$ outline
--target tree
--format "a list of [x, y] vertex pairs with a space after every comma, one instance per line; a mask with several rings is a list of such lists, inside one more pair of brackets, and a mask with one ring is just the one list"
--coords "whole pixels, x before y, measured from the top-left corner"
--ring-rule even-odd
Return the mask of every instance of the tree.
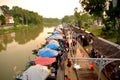
[[2, 15], [0, 15], [0, 20], [2, 21], [2, 25], [4, 25], [6, 22], [6, 20], [4, 16]]
[[82, 26], [82, 28], [86, 28], [91, 27], [88, 25], [90, 25], [92, 21], [90, 20], [92, 19], [91, 15], [87, 14], [89, 13], [84, 13], [80, 11], [79, 13], [77, 8], [74, 9], [75, 22], [77, 25], [77, 26], [81, 28]]
[[106, 4], [106, 0], [83, 0], [82, 3], [82, 4], [84, 8], [84, 10], [85, 10], [90, 14], [97, 17], [103, 17], [103, 12], [105, 11], [106, 7], [105, 2]]
[[113, 9], [114, 15], [113, 14], [115, 21], [115, 25], [114, 25], [116, 30], [117, 38], [117, 43], [120, 44], [120, 0], [115, 0], [117, 1], [117, 5], [113, 6], [112, 11]]
[[75, 17], [73, 15], [69, 16], [65, 15], [67, 16], [64, 16], [62, 19], [62, 23], [66, 23], [71, 25], [71, 23], [72, 25], [75, 19]]
[[[110, 33], [109, 32], [111, 33], [111, 32], [117, 36], [115, 36], [116, 38], [116, 43], [120, 44], [120, 7], [119, 3], [120, 5], [120, 0], [117, 0], [117, 5], [115, 6], [113, 5], [113, 1], [109, 1], [109, 9], [105, 11], [107, 16], [108, 17], [104, 19], [104, 23], [106, 27], [106, 32]], [[110, 34], [110, 35], [111, 35], [112, 34]]]
[[[84, 6], [84, 10], [93, 16], [99, 19], [100, 18], [102, 18], [105, 25], [105, 29], [102, 29], [106, 31], [106, 33], [112, 32], [114, 34], [115, 31], [117, 35], [117, 43], [120, 44], [120, 7], [119, 3], [120, 5], [120, 0], [117, 0], [117, 4], [114, 8], [113, 4], [113, 0], [83, 0], [82, 3], [83, 8]], [[104, 17], [103, 12], [106, 13], [106, 17]]]
[[6, 5], [2, 5], [4, 6], [0, 6], [0, 7], [2, 10], [4, 14], [9, 14], [10, 12], [9, 7]]
[[106, 1], [108, 0], [84, 0], [81, 2], [83, 7], [84, 7], [84, 10], [88, 12], [90, 15], [94, 16], [98, 23], [99, 25], [99, 20], [103, 19], [103, 12], [105, 11], [106, 7]]
[[38, 15], [38, 13], [31, 11], [26, 10], [21, 8], [17, 6], [13, 6], [11, 10], [10, 11], [11, 13], [15, 19], [15, 21], [18, 21], [14, 23], [19, 24], [24, 24], [22, 25], [29, 24], [42, 24], [42, 18], [43, 20], [42, 16]]
[[74, 10], [75, 21], [75, 25], [79, 27], [80, 29], [81, 27], [81, 21], [80, 16], [80, 12], [77, 12], [78, 8], [76, 7]]
[[61, 23], [61, 19], [55, 18], [43, 18], [43, 25], [46, 26], [56, 26]]

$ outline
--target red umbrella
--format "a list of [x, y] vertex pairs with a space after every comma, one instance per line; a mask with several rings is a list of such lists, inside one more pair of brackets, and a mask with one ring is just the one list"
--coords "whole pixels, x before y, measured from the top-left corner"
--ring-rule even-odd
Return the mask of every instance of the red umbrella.
[[46, 65], [52, 64], [52, 63], [56, 61], [56, 58], [53, 58], [43, 57], [40, 56], [38, 57], [34, 60], [35, 64]]

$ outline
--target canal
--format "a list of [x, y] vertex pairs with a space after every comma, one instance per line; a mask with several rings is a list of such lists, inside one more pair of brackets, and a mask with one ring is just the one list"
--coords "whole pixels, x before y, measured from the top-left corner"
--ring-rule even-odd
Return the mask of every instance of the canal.
[[45, 38], [51, 35], [47, 33], [50, 32], [52, 32], [54, 29], [54, 27], [37, 27], [37, 28], [22, 30], [21, 30], [7, 34], [0, 35], [0, 80], [14, 80], [14, 77], [17, 71], [18, 72], [24, 70], [27, 63], [28, 62], [31, 60], [33, 60], [36, 56], [32, 54], [32, 50], [38, 48], [42, 46], [40, 45], [45, 43]]

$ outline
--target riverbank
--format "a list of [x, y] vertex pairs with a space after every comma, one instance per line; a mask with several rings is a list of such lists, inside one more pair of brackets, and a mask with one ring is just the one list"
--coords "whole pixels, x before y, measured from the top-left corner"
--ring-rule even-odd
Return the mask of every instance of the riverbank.
[[35, 28], [39, 26], [40, 26], [42, 25], [37, 25], [31, 24], [33, 25], [22, 25], [12, 26], [14, 25], [6, 26], [0, 26], [0, 34], [9, 33], [17, 30], [24, 29]]
[[102, 32], [102, 28], [100, 27], [97, 28], [89, 28], [87, 29], [88, 31], [93, 33], [95, 36], [104, 38], [105, 39], [112, 42], [116, 43], [117, 42], [116, 35], [112, 36], [114, 35], [109, 36], [101, 34], [104, 32]]

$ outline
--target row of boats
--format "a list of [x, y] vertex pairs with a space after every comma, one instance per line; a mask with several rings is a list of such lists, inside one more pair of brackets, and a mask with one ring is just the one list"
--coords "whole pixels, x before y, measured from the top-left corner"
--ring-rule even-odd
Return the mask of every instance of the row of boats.
[[46, 44], [45, 44], [40, 48], [37, 50], [33, 50], [33, 51], [36, 56], [36, 58], [32, 61], [28, 62], [29, 66], [27, 66], [27, 68], [20, 74], [16, 75], [15, 79], [18, 80], [51, 80], [49, 79], [47, 78], [52, 78], [52, 80], [55, 80], [57, 71], [57, 68], [55, 67], [55, 63], [58, 62], [59, 59], [58, 58], [59, 55], [61, 55], [61, 50], [62, 52], [63, 48], [61, 45], [63, 44], [64, 37], [65, 39], [63, 32], [63, 27], [64, 29], [63, 24], [62, 26], [61, 24], [57, 26], [49, 37], [46, 38]]

